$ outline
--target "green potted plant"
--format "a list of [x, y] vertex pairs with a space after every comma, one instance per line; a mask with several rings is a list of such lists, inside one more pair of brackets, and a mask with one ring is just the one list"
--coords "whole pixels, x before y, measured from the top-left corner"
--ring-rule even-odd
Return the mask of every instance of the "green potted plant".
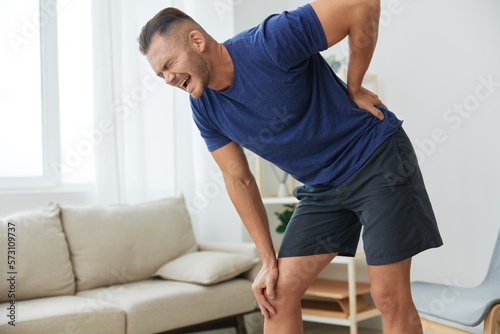
[[285, 209], [283, 211], [279, 212], [275, 212], [275, 214], [278, 218], [279, 219], [281, 224], [276, 228], [276, 232], [280, 233], [284, 233], [289, 222], [292, 216], [295, 209], [295, 204], [286, 204], [284, 205]]

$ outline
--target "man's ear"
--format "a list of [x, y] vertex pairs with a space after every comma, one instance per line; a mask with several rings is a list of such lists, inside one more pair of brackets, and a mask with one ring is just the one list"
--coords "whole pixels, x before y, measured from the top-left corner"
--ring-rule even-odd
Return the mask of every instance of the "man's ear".
[[189, 33], [188, 44], [200, 53], [204, 51], [206, 47], [207, 41], [205, 37], [201, 32], [197, 30], [194, 30]]

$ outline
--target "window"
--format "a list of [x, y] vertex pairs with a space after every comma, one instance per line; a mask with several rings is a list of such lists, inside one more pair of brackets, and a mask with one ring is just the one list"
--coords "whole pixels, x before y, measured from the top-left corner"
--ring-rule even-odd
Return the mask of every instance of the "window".
[[90, 0], [25, 0], [21, 1], [7, 0], [2, 2], [0, 18], [0, 35], [5, 36], [1, 50], [0, 105], [0, 189], [30, 189], [54, 187], [66, 184], [92, 183], [95, 179], [94, 154], [93, 141], [86, 137], [92, 136], [93, 121], [91, 13]]
[[[0, 178], [38, 177], [43, 176], [44, 171], [43, 160], [42, 107], [40, 42], [40, 31], [24, 20], [25, 24], [22, 28], [17, 20], [29, 17], [28, 13], [37, 7], [38, 0], [29, 0], [21, 1], [9, 0], [1, 6], [7, 6], [8, 11], [3, 11], [0, 23], [0, 36], [7, 36], [2, 49], [2, 60], [0, 64], [0, 70], [2, 74], [0, 81], [0, 155], [1, 159], [0, 168]], [[30, 17], [37, 16], [36, 10]], [[15, 33], [16, 29], [21, 31]]]

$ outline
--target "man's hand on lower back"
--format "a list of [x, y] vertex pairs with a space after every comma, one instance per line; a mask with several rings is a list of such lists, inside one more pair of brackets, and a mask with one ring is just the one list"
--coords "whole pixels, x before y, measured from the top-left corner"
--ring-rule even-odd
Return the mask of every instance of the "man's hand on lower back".
[[358, 107], [359, 108], [365, 110], [369, 112], [373, 115], [380, 120], [384, 120], [384, 115], [380, 110], [375, 107], [377, 106], [381, 106], [387, 109], [387, 108], [382, 102], [377, 95], [370, 91], [362, 87], [354, 91], [349, 90], [349, 94]]
[[277, 261], [276, 261], [263, 265], [259, 273], [255, 279], [252, 285], [252, 289], [254, 293], [262, 314], [267, 318], [271, 317], [272, 314], [276, 314], [276, 310], [273, 305], [272, 302], [275, 297], [275, 287], [279, 276], [278, 269]]

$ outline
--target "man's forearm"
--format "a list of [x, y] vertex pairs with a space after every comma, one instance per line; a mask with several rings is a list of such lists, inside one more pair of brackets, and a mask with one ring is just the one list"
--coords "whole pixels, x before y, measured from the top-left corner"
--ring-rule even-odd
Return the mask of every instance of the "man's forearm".
[[370, 63], [377, 43], [380, 12], [380, 5], [378, 1], [370, 1], [370, 6], [361, 6], [357, 8], [355, 24], [351, 26], [348, 32], [350, 53], [347, 80], [348, 89], [351, 94], [355, 93], [361, 89], [363, 79], [368, 69]]
[[242, 181], [235, 178], [229, 178], [225, 180], [228, 193], [238, 213], [257, 248], [264, 263], [274, 261], [276, 257], [270, 233], [269, 225], [266, 212], [257, 185], [253, 177], [245, 181]]

